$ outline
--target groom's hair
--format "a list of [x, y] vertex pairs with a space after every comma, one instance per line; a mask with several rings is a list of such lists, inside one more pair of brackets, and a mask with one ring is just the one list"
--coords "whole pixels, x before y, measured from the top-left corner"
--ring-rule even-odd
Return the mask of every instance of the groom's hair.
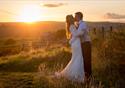
[[82, 12], [76, 12], [75, 14], [79, 16], [81, 20], [82, 18], [83, 20], [83, 16]]

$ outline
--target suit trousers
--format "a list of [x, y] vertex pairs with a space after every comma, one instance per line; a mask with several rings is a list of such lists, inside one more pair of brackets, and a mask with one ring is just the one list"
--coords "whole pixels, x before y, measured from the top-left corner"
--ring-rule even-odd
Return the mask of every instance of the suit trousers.
[[91, 53], [91, 42], [87, 41], [88, 42], [81, 43], [82, 51], [84, 61], [83, 59], [84, 62], [84, 66], [85, 76], [87, 79], [92, 75], [92, 66]]

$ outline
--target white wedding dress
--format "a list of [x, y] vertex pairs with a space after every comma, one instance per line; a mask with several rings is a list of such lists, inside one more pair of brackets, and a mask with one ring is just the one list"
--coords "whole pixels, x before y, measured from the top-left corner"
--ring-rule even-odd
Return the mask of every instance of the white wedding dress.
[[[69, 79], [74, 81], [78, 81], [83, 82], [84, 80], [84, 74], [85, 76], [84, 70], [83, 59], [81, 45], [80, 38], [79, 37], [75, 37], [72, 35], [72, 38], [70, 40], [71, 49], [72, 53], [72, 57], [70, 61], [66, 67], [59, 73], [57, 73], [55, 74], [59, 77], [60, 76], [65, 77]], [[70, 30], [71, 34], [72, 34], [76, 31], [77, 31], [75, 27], [75, 25], [71, 25], [70, 28]]]

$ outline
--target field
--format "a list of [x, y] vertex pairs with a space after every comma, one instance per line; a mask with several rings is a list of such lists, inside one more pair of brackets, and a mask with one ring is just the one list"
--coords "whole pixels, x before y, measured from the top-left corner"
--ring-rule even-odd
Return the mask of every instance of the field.
[[[1, 38], [0, 41], [0, 88], [124, 88], [125, 86], [124, 81], [125, 83], [125, 74], [124, 76], [125, 70], [124, 68], [125, 64], [125, 33], [124, 28], [119, 29], [107, 30], [103, 30], [97, 28], [93, 30], [90, 30], [90, 34], [92, 39], [92, 68], [93, 74], [91, 80], [89, 84], [82, 84], [74, 82], [71, 81], [64, 78], [58, 79], [51, 77], [56, 71], [61, 71], [67, 64], [71, 58], [71, 55], [70, 46], [67, 41], [65, 37], [65, 31], [64, 29], [55, 31], [49, 34], [48, 38], [47, 35], [38, 40], [34, 39], [32, 40], [30, 39], [29, 38], [27, 43], [26, 40], [22, 40], [14, 38]], [[23, 46], [22, 47], [22, 42], [23, 42]], [[29, 40], [31, 41], [30, 43]]]

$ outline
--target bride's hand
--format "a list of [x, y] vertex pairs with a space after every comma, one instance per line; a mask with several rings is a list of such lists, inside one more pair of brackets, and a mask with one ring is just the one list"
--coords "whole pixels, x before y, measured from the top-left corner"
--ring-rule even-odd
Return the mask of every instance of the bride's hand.
[[70, 34], [69, 37], [70, 40], [72, 38], [72, 34]]
[[69, 41], [72, 37], [72, 35], [71, 34], [67, 34], [67, 38]]

